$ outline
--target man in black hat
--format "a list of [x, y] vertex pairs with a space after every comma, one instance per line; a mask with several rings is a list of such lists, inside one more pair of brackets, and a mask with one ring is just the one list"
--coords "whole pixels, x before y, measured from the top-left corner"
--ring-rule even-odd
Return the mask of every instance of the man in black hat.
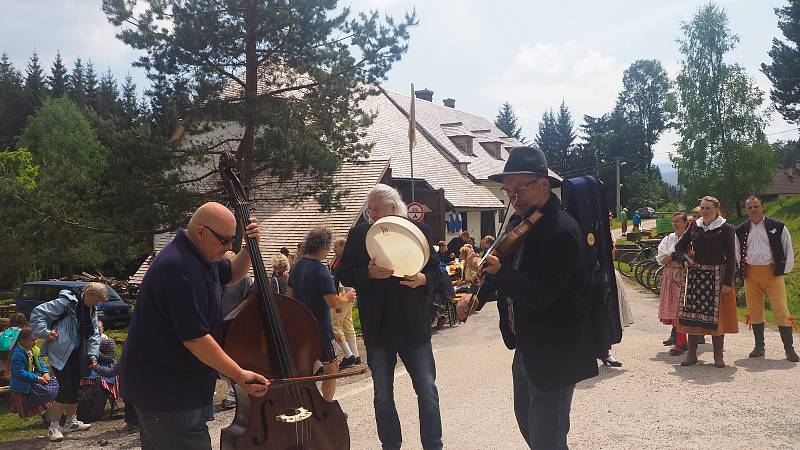
[[[519, 147], [512, 150], [503, 172], [488, 178], [501, 183], [516, 212], [509, 228], [539, 210], [543, 216], [515, 250], [501, 260], [490, 254], [479, 269], [477, 256], [473, 253], [468, 259], [482, 277], [484, 285], [478, 297], [478, 310], [488, 301], [496, 300], [500, 316], [500, 329], [506, 346], [515, 351], [512, 367], [515, 415], [521, 432], [530, 447], [540, 449], [566, 449], [571, 402], [576, 382], [598, 375], [589, 320], [589, 275], [583, 271], [585, 252], [578, 223], [562, 209], [558, 198], [551, 192], [551, 188], [560, 186], [561, 180], [548, 170], [545, 156], [540, 150], [529, 147]], [[467, 293], [458, 304], [459, 315], [464, 319], [468, 316], [473, 298]]]

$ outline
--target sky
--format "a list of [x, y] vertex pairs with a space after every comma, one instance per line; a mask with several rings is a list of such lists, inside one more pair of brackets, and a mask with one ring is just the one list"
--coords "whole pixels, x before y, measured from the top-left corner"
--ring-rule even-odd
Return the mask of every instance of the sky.
[[[569, 108], [578, 127], [584, 115], [598, 116], [610, 111], [622, 86], [622, 72], [637, 59], [659, 59], [673, 79], [681, 67], [677, 42], [682, 22], [688, 21], [705, 1], [673, 0], [544, 1], [536, 0], [353, 0], [348, 3], [354, 11], [376, 9], [398, 19], [407, 11], [416, 10], [420, 24], [412, 29], [409, 51], [389, 72], [385, 88], [408, 95], [412, 81], [417, 89], [427, 88], [434, 91], [434, 103], [448, 97], [456, 99], [456, 109], [493, 119], [502, 103], [509, 100], [520, 120], [523, 136], [534, 137], [542, 114], [550, 108], [557, 110], [563, 100]], [[18, 69], [23, 70], [33, 50], [38, 52], [42, 65], [48, 69], [58, 51], [69, 67], [77, 57], [92, 60], [98, 73], [111, 69], [120, 82], [128, 72], [141, 88], [147, 81], [143, 72], [130, 66], [138, 54], [114, 37], [116, 31], [102, 13], [100, 0], [0, 0], [0, 52], [6, 52]], [[773, 10], [787, 2], [774, 0], [721, 0], [716, 3], [727, 11], [731, 30], [741, 38], [738, 47], [728, 54], [727, 61], [741, 64], [764, 93], [764, 109], [770, 111], [769, 91], [771, 84], [760, 71], [760, 63], [770, 63], [768, 53], [773, 37], [781, 37]], [[766, 131], [770, 140], [799, 138], [797, 129], [773, 111]], [[666, 162], [677, 136], [667, 132], [655, 148], [655, 163]]]

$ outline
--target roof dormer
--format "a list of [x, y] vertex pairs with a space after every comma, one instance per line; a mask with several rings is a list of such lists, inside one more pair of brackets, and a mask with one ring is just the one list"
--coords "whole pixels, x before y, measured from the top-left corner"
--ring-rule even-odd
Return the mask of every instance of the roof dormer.
[[473, 145], [474, 137], [464, 127], [462, 122], [454, 122], [450, 123], [445, 123], [440, 125], [444, 133], [459, 150], [466, 155], [470, 156], [474, 156]]

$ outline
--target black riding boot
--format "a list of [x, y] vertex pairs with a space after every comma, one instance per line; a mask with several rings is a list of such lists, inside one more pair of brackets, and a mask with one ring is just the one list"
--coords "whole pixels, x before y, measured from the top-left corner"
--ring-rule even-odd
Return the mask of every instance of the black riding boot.
[[793, 347], [793, 343], [792, 326], [779, 326], [779, 330], [784, 347], [785, 352], [787, 360], [793, 362], [800, 362], [800, 358], [795, 351]]
[[676, 341], [676, 328], [674, 325], [671, 330], [671, 332], [670, 337], [666, 340], [662, 341], [662, 344], [666, 346], [671, 346], [675, 345]]
[[749, 355], [750, 358], [764, 357], [765, 353], [764, 332], [765, 323], [761, 323], [759, 324], [752, 324], [752, 329], [755, 341], [755, 345], [753, 351]]

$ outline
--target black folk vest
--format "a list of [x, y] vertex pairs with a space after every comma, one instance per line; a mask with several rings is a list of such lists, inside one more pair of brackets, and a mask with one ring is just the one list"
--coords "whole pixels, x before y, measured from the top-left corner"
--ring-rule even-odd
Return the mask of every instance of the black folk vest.
[[[785, 225], [779, 221], [765, 217], [764, 222], [765, 229], [767, 234], [774, 267], [774, 273], [776, 276], [783, 275], [786, 263], [786, 256], [783, 249], [781, 238]], [[740, 269], [743, 277], [745, 274], [745, 269], [746, 265], [745, 261], [747, 252], [747, 242], [752, 223], [749, 219], [736, 227], [736, 233], [740, 246]]]

